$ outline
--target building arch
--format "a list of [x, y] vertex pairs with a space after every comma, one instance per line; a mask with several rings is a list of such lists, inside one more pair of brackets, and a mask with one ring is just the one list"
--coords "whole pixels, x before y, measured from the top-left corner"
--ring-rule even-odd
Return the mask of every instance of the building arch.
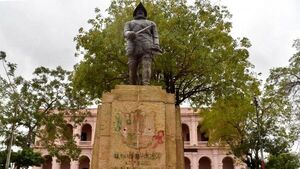
[[79, 169], [89, 169], [90, 167], [90, 158], [88, 156], [84, 155], [82, 155], [81, 157], [80, 155], [79, 162]]
[[222, 163], [223, 169], [234, 169], [234, 161], [231, 157], [227, 156], [228, 157], [224, 157], [222, 161]]
[[90, 124], [86, 123], [84, 125], [83, 123], [81, 130], [81, 134], [80, 141], [91, 141], [92, 139], [92, 126]]
[[182, 123], [182, 133], [183, 141], [190, 141], [190, 135], [189, 126], [186, 124]]
[[184, 159], [185, 169], [191, 169], [191, 162], [189, 158], [188, 157], [184, 157]]
[[60, 161], [60, 169], [70, 169], [71, 167], [71, 159], [67, 156], [63, 156], [59, 159]]
[[52, 157], [49, 155], [45, 155], [44, 158], [44, 163], [42, 165], [42, 169], [52, 169]]
[[212, 169], [211, 162], [210, 158], [205, 156], [203, 158], [202, 156], [199, 160], [199, 169]]
[[209, 139], [206, 134], [206, 133], [201, 130], [201, 126], [200, 123], [197, 127], [197, 137], [198, 141], [208, 141]]

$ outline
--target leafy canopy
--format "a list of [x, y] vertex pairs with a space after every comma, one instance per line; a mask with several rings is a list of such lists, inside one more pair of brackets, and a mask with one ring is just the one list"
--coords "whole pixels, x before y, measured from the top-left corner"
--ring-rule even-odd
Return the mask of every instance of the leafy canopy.
[[275, 94], [284, 99], [288, 99], [292, 102], [293, 110], [297, 115], [298, 120], [300, 116], [299, 111], [300, 113], [300, 39], [296, 39], [293, 45], [296, 49], [296, 53], [291, 57], [289, 61], [290, 63], [288, 66], [275, 68], [270, 71], [270, 75], [267, 80], [267, 83], [270, 89], [274, 91], [274, 95]]
[[[210, 143], [214, 144], [216, 143], [221, 144], [223, 143], [229, 145], [232, 154], [239, 158], [247, 164], [249, 168], [259, 168], [260, 159], [260, 151], [269, 154], [271, 159], [280, 159], [293, 157], [285, 155], [291, 151], [292, 146], [299, 135], [299, 89], [300, 85], [298, 84], [300, 75], [299, 48], [298, 51], [290, 60], [290, 65], [287, 67], [281, 67], [273, 69], [262, 91], [256, 90], [251, 90], [245, 91], [242, 95], [238, 94], [227, 95], [224, 99], [219, 99], [210, 107], [202, 112], [203, 122], [203, 129], [210, 133]], [[253, 98], [257, 98], [258, 102], [254, 102]]]
[[[231, 27], [229, 20], [231, 16], [226, 8], [210, 4], [208, 1], [204, 1], [196, 0], [195, 5], [189, 6], [186, 1], [178, 0], [145, 0], [144, 4], [148, 12], [149, 20], [155, 21], [159, 29], [161, 49], [165, 52], [160, 56], [156, 57], [153, 67], [152, 85], [162, 85], [169, 93], [173, 93], [177, 96], [176, 101], [177, 105], [188, 99], [192, 101], [195, 105], [209, 105], [218, 98], [235, 91], [242, 92], [255, 82], [254, 81], [249, 70], [251, 66], [247, 59], [249, 54], [247, 48], [251, 46], [247, 38], [235, 39], [230, 35]], [[123, 29], [125, 22], [132, 19], [132, 13], [138, 1], [113, 0], [107, 11], [109, 16], [105, 17], [101, 16], [99, 10], [96, 8], [96, 18], [88, 20], [92, 28], [86, 30], [80, 28], [79, 33], [75, 38], [77, 45], [77, 51], [76, 55], [83, 55], [83, 59], [75, 68], [73, 79], [75, 89], [86, 92], [94, 98], [100, 98], [102, 93], [111, 89], [118, 84], [126, 84], [128, 79], [127, 66], [127, 58], [125, 55]]]
[[[28, 167], [33, 166], [40, 166], [44, 161], [43, 157], [41, 157], [41, 154], [33, 151], [31, 148], [26, 148], [28, 149], [21, 150], [17, 152], [13, 152], [12, 155], [11, 162], [14, 163], [15, 168], [19, 169], [20, 168]], [[0, 154], [0, 169], [4, 169], [6, 159], [7, 151], [1, 151]]]
[[300, 166], [300, 159], [299, 155], [294, 154], [290, 153], [283, 153], [281, 154], [276, 156], [272, 155], [269, 157], [268, 162], [266, 165], [266, 169], [298, 169]]
[[[1, 51], [1, 56], [0, 61], [3, 63], [3, 67], [6, 71], [6, 76], [0, 76], [0, 136], [1, 140], [0, 144], [6, 149], [11, 146], [11, 141], [14, 137], [12, 144], [24, 150], [25, 153], [28, 153], [32, 145], [44, 146], [48, 151], [50, 155], [59, 157], [63, 155], [67, 155], [74, 160], [79, 157], [80, 150], [76, 145], [73, 134], [65, 130], [70, 122], [74, 127], [82, 121], [89, 111], [85, 108], [90, 104], [90, 99], [80, 92], [75, 92], [70, 81], [71, 72], [65, 70], [60, 67], [55, 69], [51, 69], [44, 67], [39, 67], [35, 69], [33, 78], [26, 81], [23, 77], [15, 75], [17, 65], [7, 61], [5, 53]], [[64, 118], [68, 116], [69, 119]]]

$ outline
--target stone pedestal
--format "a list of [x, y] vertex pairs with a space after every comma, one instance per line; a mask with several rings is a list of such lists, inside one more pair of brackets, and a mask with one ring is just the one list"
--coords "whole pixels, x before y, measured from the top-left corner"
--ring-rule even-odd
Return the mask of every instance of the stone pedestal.
[[97, 123], [95, 137], [93, 148], [92, 169], [184, 169], [183, 154], [183, 146], [181, 136], [181, 131], [180, 114], [175, 108], [173, 95], [167, 93], [158, 86], [144, 86], [120, 85], [110, 92], [103, 94], [102, 102], [102, 106], [98, 108]]

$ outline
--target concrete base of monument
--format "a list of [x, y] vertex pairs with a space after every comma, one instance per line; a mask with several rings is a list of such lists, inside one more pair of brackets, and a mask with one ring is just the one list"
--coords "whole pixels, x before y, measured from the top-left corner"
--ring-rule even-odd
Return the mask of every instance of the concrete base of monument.
[[104, 93], [101, 106], [98, 110], [96, 131], [95, 136], [95, 141], [93, 147], [92, 169], [184, 169], [183, 146], [181, 132], [180, 111], [175, 108], [175, 102], [174, 95], [166, 93], [167, 92], [158, 86], [119, 85], [109, 93]]

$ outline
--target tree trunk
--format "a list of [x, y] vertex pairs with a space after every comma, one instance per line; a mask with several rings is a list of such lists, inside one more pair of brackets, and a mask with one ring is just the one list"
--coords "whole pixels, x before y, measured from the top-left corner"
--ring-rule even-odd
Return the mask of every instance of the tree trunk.
[[255, 150], [255, 168], [258, 169], [259, 169], [259, 158], [258, 153], [259, 155], [259, 150]]
[[175, 81], [173, 78], [174, 78], [173, 75], [173, 73], [171, 72], [167, 72], [169, 73], [164, 73], [164, 80], [166, 87], [166, 91], [169, 93], [175, 94], [175, 98], [176, 100], [175, 104], [179, 106], [180, 105], [179, 90], [180, 89], [176, 88]]
[[9, 143], [7, 147], [7, 156], [6, 160], [5, 169], [9, 169], [10, 160], [11, 156], [11, 150], [13, 142], [14, 136], [15, 124], [14, 122], [11, 128], [11, 133]]

